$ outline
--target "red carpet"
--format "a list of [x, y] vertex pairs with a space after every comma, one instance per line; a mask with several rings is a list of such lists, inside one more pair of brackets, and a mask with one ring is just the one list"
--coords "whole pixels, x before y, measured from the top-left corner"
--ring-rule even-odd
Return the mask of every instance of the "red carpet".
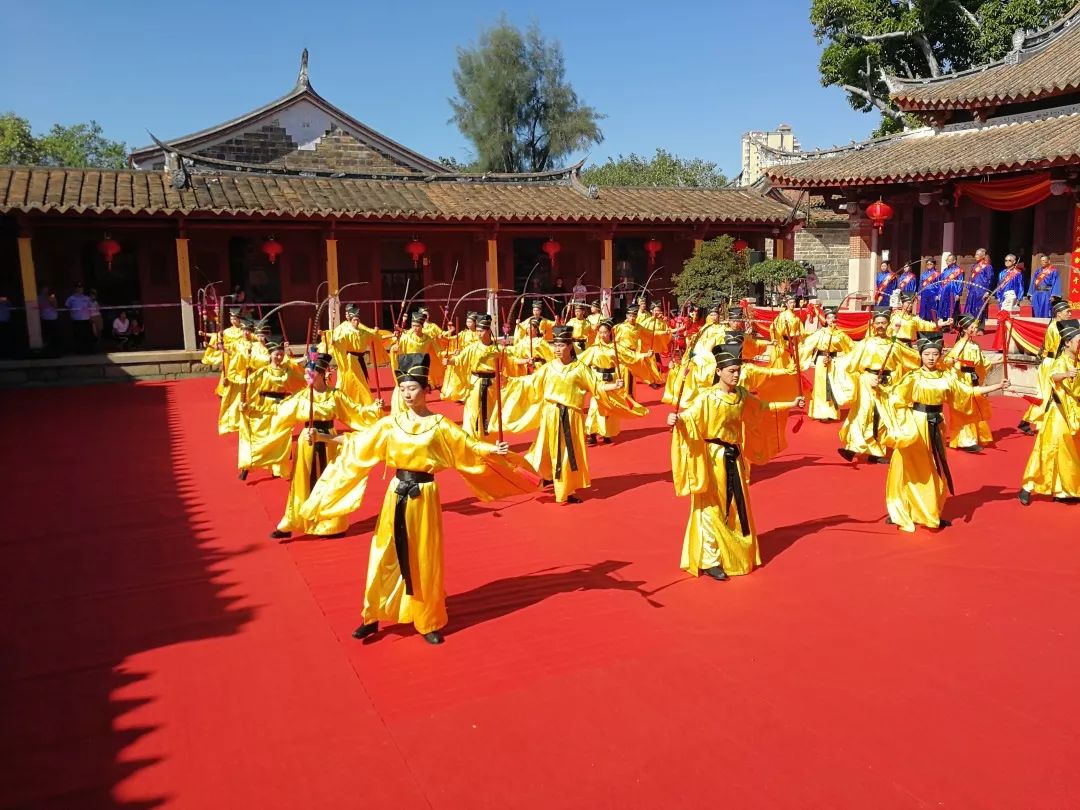
[[980, 457], [952, 454], [958, 494], [947, 507], [951, 530], [903, 535], [882, 523], [885, 468], [845, 465], [835, 453], [836, 426], [806, 423], [783, 456], [757, 469], [751, 493], [767, 564], [754, 575], [723, 584], [684, 577], [677, 564], [688, 504], [672, 493], [663, 405], [611, 446], [589, 451], [595, 486], [582, 506], [556, 507], [548, 495], [509, 504], [477, 504], [454, 473], [443, 474], [450, 624], [445, 646], [430, 648], [405, 627], [365, 646], [352, 640], [373, 520], [385, 484], [375, 483], [346, 540], [273, 543], [265, 537], [281, 514], [285, 484], [256, 474], [246, 484], [235, 480], [235, 439], [215, 436], [212, 381], [5, 392], [3, 588], [3, 807], [406, 808], [696, 807], [717, 801], [743, 808], [1076, 807], [1080, 778], [1074, 747], [1080, 734], [1080, 575], [1079, 508], [1041, 501], [1024, 510], [1014, 496], [1031, 440], [1013, 431], [1022, 401], [994, 399], [998, 446]]

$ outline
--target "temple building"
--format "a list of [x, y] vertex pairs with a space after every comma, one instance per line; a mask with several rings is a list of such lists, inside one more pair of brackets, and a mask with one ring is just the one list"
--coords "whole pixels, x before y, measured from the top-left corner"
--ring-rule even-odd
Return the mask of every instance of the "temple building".
[[[873, 291], [875, 271], [885, 250], [894, 267], [953, 252], [961, 264], [969, 267], [978, 248], [985, 247], [999, 270], [1005, 254], [1014, 253], [1026, 264], [1028, 281], [1036, 253], [1046, 253], [1063, 274], [1063, 293], [1080, 302], [1080, 211], [1076, 200], [1080, 181], [1080, 3], [1054, 25], [1033, 34], [1017, 33], [1012, 50], [1003, 60], [962, 72], [922, 81], [889, 77], [891, 97], [902, 110], [924, 120], [925, 127], [828, 151], [772, 154], [765, 172], [772, 187], [821, 197], [834, 211], [847, 214], [849, 242], [848, 288], [852, 291]], [[881, 199], [893, 211], [879, 233], [867, 216], [867, 207]]]
[[[454, 281], [454, 296], [476, 289], [520, 290], [530, 271], [544, 288], [560, 277], [568, 290], [580, 279], [594, 297], [612, 288], [623, 272], [641, 284], [648, 274], [651, 257], [662, 270], [653, 286], [666, 286], [699, 241], [727, 233], [753, 248], [790, 256], [800, 217], [783, 195], [744, 188], [721, 189], [585, 187], [579, 166], [536, 174], [460, 175], [362, 124], [321, 97], [312, 87], [305, 52], [294, 88], [283, 97], [225, 123], [133, 151], [128, 169], [0, 167], [0, 294], [26, 306], [25, 332], [30, 349], [42, 346], [38, 293], [47, 284], [61, 303], [78, 280], [96, 289], [102, 306], [136, 306], [146, 327], [146, 347], [194, 350], [198, 344], [199, 294], [213, 283], [218, 294], [242, 289], [250, 302], [312, 301], [319, 289], [342, 290], [342, 299], [374, 302], [364, 320], [390, 324], [393, 302], [432, 283]], [[309, 312], [290, 307], [282, 325], [299, 344]], [[446, 300], [446, 286], [427, 297], [429, 303]]]

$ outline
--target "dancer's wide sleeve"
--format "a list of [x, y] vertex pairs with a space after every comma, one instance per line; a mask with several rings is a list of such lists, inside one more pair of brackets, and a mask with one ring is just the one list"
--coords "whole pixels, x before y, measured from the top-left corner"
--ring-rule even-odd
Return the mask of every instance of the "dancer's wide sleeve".
[[708, 462], [702, 424], [706, 417], [707, 397], [699, 397], [685, 410], [679, 416], [675, 424], [672, 436], [671, 456], [673, 479], [676, 495], [685, 496], [704, 492], [709, 484]]
[[536, 486], [520, 473], [519, 469], [530, 470], [529, 465], [521, 455], [512, 452], [504, 456], [497, 455], [495, 444], [479, 441], [467, 435], [461, 427], [447, 419], [441, 419], [438, 426], [439, 438], [447, 454], [449, 464], [457, 470], [475, 495], [482, 500], [495, 500], [535, 492]]
[[747, 392], [744, 396], [742, 415], [742, 425], [743, 433], [742, 452], [752, 464], [760, 465], [772, 459], [783, 449], [788, 411], [787, 403], [767, 403]]
[[349, 434], [343, 438], [341, 451], [323, 472], [301, 509], [301, 515], [308, 520], [312, 520], [346, 516], [357, 509], [362, 503], [369, 474], [374, 467], [384, 460], [393, 424], [390, 416], [381, 419], [370, 428]]
[[362, 430], [375, 424], [382, 416], [382, 408], [375, 403], [365, 406], [361, 406], [341, 391], [337, 391], [335, 398], [336, 412], [336, 418], [354, 430]]

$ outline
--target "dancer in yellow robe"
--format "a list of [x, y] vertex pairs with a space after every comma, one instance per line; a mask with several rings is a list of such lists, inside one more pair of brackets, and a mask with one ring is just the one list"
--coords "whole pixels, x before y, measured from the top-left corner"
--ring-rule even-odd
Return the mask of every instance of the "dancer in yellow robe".
[[626, 386], [628, 396], [634, 397], [634, 378], [653, 387], [658, 387], [664, 381], [655, 358], [648, 349], [648, 332], [637, 323], [637, 310], [629, 309], [626, 313], [624, 322], [615, 327], [614, 336], [620, 356], [620, 365], [623, 381]]
[[333, 358], [327, 354], [317, 354], [306, 366], [308, 387], [283, 400], [272, 418], [266, 449], [263, 456], [270, 464], [285, 464], [292, 449], [292, 430], [299, 425], [305, 428], [304, 437], [296, 439], [294, 464], [284, 514], [270, 537], [276, 539], [289, 538], [294, 531], [302, 534], [332, 538], [342, 537], [347, 528], [345, 516], [305, 518], [301, 515], [300, 510], [318, 479], [336, 455], [338, 445], [316, 440], [336, 436], [335, 422], [341, 422], [356, 431], [373, 425], [382, 415], [383, 404], [380, 399], [367, 406], [359, 406], [339, 390], [329, 387], [325, 377]]
[[1061, 343], [1058, 326], [1061, 321], [1073, 319], [1069, 301], [1054, 297], [1051, 306], [1051, 318], [1044, 336], [1040, 357], [1040, 365], [1038, 371], [1038, 392], [1043, 404], [1031, 404], [1017, 427], [1029, 436], [1036, 434], [1033, 425], [1040, 421], [1049, 397], [1050, 386], [1049, 372], [1054, 360], [1058, 355]]
[[[944, 355], [943, 366], [957, 374], [971, 386], [976, 387], [984, 382], [991, 365], [986, 359], [981, 349], [972, 339], [978, 328], [978, 321], [971, 315], [963, 314], [956, 320], [960, 334], [956, 342]], [[990, 425], [991, 405], [986, 397], [976, 395], [969, 413], [951, 410], [949, 420], [950, 436], [949, 447], [972, 453], [981, 452], [982, 448], [993, 444], [993, 436]]]
[[269, 362], [252, 373], [248, 382], [247, 399], [239, 433], [238, 458], [239, 478], [244, 481], [251, 469], [268, 468], [275, 477], [288, 478], [291, 472], [287, 462], [278, 458], [268, 459], [265, 454], [269, 446], [272, 421], [282, 401], [303, 388], [304, 384], [304, 374], [299, 363], [287, 354], [287, 346], [279, 335], [268, 339], [265, 345], [269, 353]]
[[381, 419], [370, 429], [333, 440], [342, 444], [341, 451], [313, 490], [301, 512], [306, 521], [319, 522], [332, 519], [342, 521], [361, 504], [371, 471], [380, 463], [396, 470], [394, 484], [387, 489], [371, 544], [362, 612], [362, 623], [352, 635], [361, 640], [377, 632], [380, 623], [411, 623], [428, 643], [443, 643], [442, 629], [448, 623], [443, 572], [443, 534], [441, 505], [435, 473], [456, 468], [479, 499], [490, 500], [534, 492], [534, 486], [515, 469], [523, 465], [521, 457], [500, 458], [509, 455], [507, 443], [488, 444], [471, 438], [447, 417], [431, 412], [426, 405], [428, 357], [422, 355], [400, 355], [395, 372], [406, 410]]
[[520, 377], [533, 373], [536, 369], [544, 364], [553, 360], [555, 356], [550, 344], [543, 336], [542, 331], [543, 324], [541, 319], [531, 319], [529, 323], [525, 334], [517, 337], [507, 353], [507, 374], [512, 377]]
[[[601, 404], [601, 398], [591, 397], [585, 424], [588, 445], [593, 446], [599, 443], [608, 444], [621, 433], [622, 419], [627, 416], [642, 417], [648, 415], [648, 409], [622, 392], [611, 391], [608, 395], [610, 400], [618, 402], [621, 407], [614, 409]], [[595, 344], [587, 349], [577, 358], [596, 375], [598, 385], [616, 381], [619, 372], [613, 336], [614, 325], [610, 319], [600, 320]]]
[[361, 405], [370, 405], [374, 398], [370, 389], [368, 379], [368, 366], [366, 356], [370, 352], [374, 359], [374, 343], [380, 340], [378, 331], [361, 323], [359, 306], [350, 303], [346, 308], [346, 320], [338, 325], [332, 332], [324, 332], [320, 352], [330, 354], [338, 371], [337, 387], [351, 399]]
[[218, 433], [222, 435], [240, 431], [242, 416], [242, 407], [251, 372], [260, 365], [261, 344], [254, 337], [254, 323], [249, 319], [241, 319], [242, 336], [228, 345], [220, 341], [218, 349], [221, 355], [222, 377], [222, 395], [219, 408]]
[[1032, 493], [1054, 497], [1058, 501], [1073, 503], [1080, 501], [1080, 364], [1077, 357], [1080, 352], [1080, 321], [1072, 319], [1057, 322], [1061, 348], [1048, 373], [1049, 383], [1048, 400], [1039, 426], [1038, 435], [1024, 471], [1019, 499], [1024, 506], [1030, 505]]
[[849, 336], [836, 326], [837, 312], [836, 307], [825, 307], [824, 326], [807, 337], [802, 346], [801, 356], [805, 368], [814, 368], [813, 385], [806, 416], [816, 421], [829, 422], [839, 419], [841, 409], [849, 405], [854, 396], [854, 387], [847, 371], [846, 357], [855, 345]]
[[595, 341], [595, 334], [598, 322], [595, 326], [587, 317], [587, 305], [582, 302], [574, 304], [574, 317], [570, 318], [565, 325], [572, 327], [576, 351], [582, 352]]
[[[770, 334], [772, 341], [772, 355], [769, 362], [771, 368], [798, 369], [801, 364], [801, 343], [805, 335], [804, 326], [795, 311], [796, 297], [788, 294], [784, 299], [784, 307], [770, 325]], [[799, 381], [793, 376], [785, 385], [782, 395], [785, 400], [791, 400], [799, 393]]]
[[471, 383], [467, 373], [460, 364], [452, 363], [451, 358], [456, 357], [479, 338], [476, 328], [478, 313], [471, 311], [466, 315], [465, 328], [449, 339], [447, 349], [444, 355], [445, 361], [444, 381], [440, 393], [442, 399], [447, 401], [464, 402], [469, 392]]
[[[973, 407], [973, 395], [990, 393], [1009, 387], [1006, 381], [993, 386], [971, 386], [957, 375], [941, 370], [939, 362], [942, 350], [942, 341], [939, 332], [921, 335], [916, 346], [921, 362], [920, 368], [909, 372], [887, 388], [890, 407], [883, 411], [887, 426], [888, 442], [895, 447], [889, 465], [885, 497], [888, 514], [886, 522], [905, 532], [914, 532], [916, 524], [935, 529], [951, 525], [940, 516], [948, 494], [953, 493], [953, 483], [946, 455], [944, 438], [945, 420], [943, 412], [946, 402], [954, 411], [969, 412]], [[877, 379], [873, 378], [870, 385], [877, 386]]]
[[539, 323], [539, 334], [546, 342], [551, 340], [555, 323], [554, 321], [544, 317], [544, 308], [542, 300], [534, 300], [531, 305], [531, 314], [516, 325], [514, 335], [515, 340], [528, 337], [530, 324], [535, 321]]
[[585, 396], [602, 398], [601, 405], [614, 410], [623, 406], [605, 395], [624, 387], [622, 380], [601, 383], [587, 366], [574, 358], [572, 330], [566, 326], [558, 326], [554, 328], [553, 344], [556, 357], [528, 378], [522, 378], [515, 393], [520, 399], [520, 418], [512, 396], [504, 400], [504, 420], [506, 429], [516, 433], [536, 427], [539, 431], [525, 457], [546, 485], [553, 483], [556, 503], [581, 503], [574, 492], [591, 486], [586, 454], [585, 427]]
[[595, 342], [596, 332], [600, 321], [607, 319], [603, 313], [601, 305], [599, 301], [593, 301], [590, 305], [590, 313], [585, 320], [592, 326], [593, 336]]
[[[445, 368], [438, 340], [425, 332], [426, 316], [418, 310], [410, 316], [411, 328], [396, 337], [390, 347], [391, 365], [396, 369], [397, 357], [404, 354], [427, 354], [432, 358], [429, 378], [433, 386], [438, 387], [442, 385]], [[392, 411], [401, 412], [405, 409], [399, 395], [399, 389], [395, 388], [392, 398]]]
[[232, 344], [240, 339], [243, 335], [242, 320], [239, 308], [234, 308], [229, 311], [230, 325], [219, 333], [208, 333], [204, 335], [207, 339], [207, 344], [200, 362], [204, 365], [211, 366], [218, 366], [220, 370], [218, 382], [215, 389], [215, 394], [220, 397], [224, 395], [226, 383], [224, 356], [225, 350], [231, 350]]
[[748, 497], [751, 463], [760, 464], [770, 459], [774, 447], [765, 439], [776, 431], [774, 426], [790, 408], [806, 404], [802, 397], [789, 402], [763, 403], [738, 384], [743, 361], [737, 350], [725, 345], [714, 348], [717, 371], [716, 385], [700, 393], [687, 410], [668, 415], [668, 425], [674, 428], [671, 452], [673, 478], [677, 495], [691, 497], [690, 517], [683, 540], [681, 567], [696, 577], [700, 572], [722, 582], [732, 575], [748, 575], [760, 562], [757, 537]]
[[899, 356], [902, 368], [906, 371], [920, 367], [920, 360], [914, 346], [920, 332], [935, 332], [941, 327], [952, 324], [952, 319], [940, 320], [936, 323], [922, 319], [914, 311], [917, 295], [911, 292], [903, 292], [898, 295], [900, 307], [892, 313], [886, 337], [896, 336], [898, 343], [893, 351]]
[[464, 349], [449, 361], [451, 365], [448, 371], [456, 369], [462, 372], [470, 382], [462, 413], [462, 427], [466, 434], [472, 438], [485, 439], [489, 433], [488, 426], [496, 407], [496, 395], [500, 382], [496, 377], [502, 373], [502, 351], [495, 345], [491, 315], [481, 315], [478, 322], [480, 327], [479, 339]]
[[848, 356], [846, 365], [851, 381], [853, 396], [847, 416], [840, 429], [839, 437], [844, 446], [838, 449], [838, 453], [849, 462], [865, 454], [868, 463], [887, 464], [887, 446], [885, 442], [883, 413], [888, 407], [887, 400], [877, 385], [877, 381], [886, 382], [902, 373], [902, 363], [897, 351], [898, 341], [885, 337], [892, 311], [886, 306], [874, 311], [867, 336], [856, 344]]

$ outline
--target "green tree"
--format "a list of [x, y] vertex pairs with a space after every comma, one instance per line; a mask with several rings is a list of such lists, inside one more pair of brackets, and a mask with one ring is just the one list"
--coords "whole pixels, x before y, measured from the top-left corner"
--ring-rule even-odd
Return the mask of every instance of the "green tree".
[[593, 108], [582, 103], [566, 79], [563, 54], [559, 43], [545, 41], [535, 24], [524, 33], [502, 18], [496, 25], [482, 33], [475, 48], [458, 48], [457, 67], [453, 75], [458, 95], [450, 101], [454, 114], [452, 120], [474, 145], [479, 171], [510, 172], [543, 171], [551, 168], [563, 158], [604, 139], [597, 123], [602, 117]]
[[790, 282], [807, 276], [807, 267], [799, 262], [792, 260], [771, 258], [753, 265], [749, 270], [748, 277], [751, 282], [765, 284], [768, 290], [775, 292], [782, 282]]
[[32, 165], [37, 163], [38, 157], [37, 143], [32, 134], [29, 121], [10, 112], [0, 115], [0, 165], [16, 164], [21, 165]]
[[826, 43], [819, 62], [822, 85], [843, 88], [853, 109], [880, 112], [882, 119], [875, 135], [897, 131], [910, 122], [891, 102], [885, 80], [885, 74], [906, 78], [925, 78], [941, 76], [1001, 58], [1012, 48], [1012, 36], [1017, 29], [1034, 30], [1047, 26], [1072, 6], [1073, 0], [867, 0], [812, 0], [810, 17], [817, 41]]
[[27, 120], [9, 112], [0, 116], [0, 164], [14, 164], [75, 167], [120, 168], [126, 166], [126, 147], [124, 143], [110, 140], [103, 136], [101, 127], [96, 121], [70, 126], [54, 125], [47, 134], [35, 138]]
[[628, 156], [619, 155], [617, 159], [610, 158], [602, 165], [591, 167], [582, 172], [582, 179], [586, 184], [601, 186], [627, 186], [716, 188], [728, 185], [728, 180], [715, 163], [696, 158], [683, 159], [661, 148], [657, 148], [654, 156], [649, 158], [632, 153]]
[[82, 123], [70, 126], [54, 125], [46, 135], [38, 139], [40, 154], [39, 163], [43, 165], [56, 166], [109, 168], [113, 169], [122, 168], [126, 165], [126, 145], [122, 142], [112, 141], [104, 137], [100, 125], [92, 119], [88, 124]]
[[735, 252], [733, 248], [734, 237], [724, 235], [701, 243], [690, 258], [685, 261], [682, 271], [672, 277], [676, 294], [681, 304], [692, 302], [700, 306], [712, 305], [724, 299], [731, 300], [745, 295], [751, 291], [748, 262], [748, 251]]

